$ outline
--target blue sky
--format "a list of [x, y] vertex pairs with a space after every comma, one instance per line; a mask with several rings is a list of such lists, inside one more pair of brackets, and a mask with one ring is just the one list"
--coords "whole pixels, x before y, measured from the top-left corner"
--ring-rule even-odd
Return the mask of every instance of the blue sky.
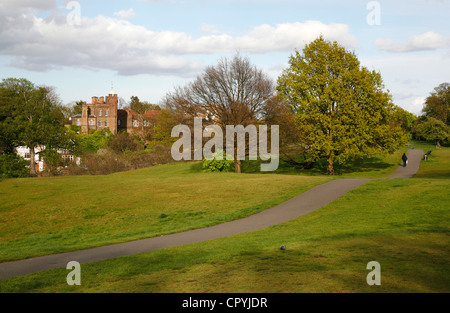
[[0, 79], [10, 77], [24, 77], [39, 85], [53, 86], [64, 104], [79, 100], [89, 101], [91, 97], [107, 95], [113, 82], [115, 92], [127, 102], [133, 96], [158, 104], [167, 92], [194, 79], [206, 65], [214, 65], [221, 57], [229, 57], [237, 52], [247, 57], [275, 80], [287, 66], [289, 56], [322, 34], [326, 39], [335, 40], [348, 49], [355, 51], [362, 65], [380, 72], [396, 104], [415, 114], [419, 114], [424, 100], [435, 87], [444, 82], [450, 82], [450, 0], [375, 1], [355, 0], [338, 1], [248, 0], [133, 0], [123, 1], [89, 0], [0, 0]]

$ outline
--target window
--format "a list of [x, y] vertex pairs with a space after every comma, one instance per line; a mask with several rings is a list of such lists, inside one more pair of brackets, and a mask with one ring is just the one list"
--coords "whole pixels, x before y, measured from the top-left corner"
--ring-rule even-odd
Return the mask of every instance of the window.
[[102, 127], [102, 122], [100, 121], [98, 121], [98, 127]]
[[73, 162], [74, 160], [74, 156], [72, 155], [62, 155], [63, 160], [65, 161], [69, 161]]
[[80, 119], [77, 119], [76, 121], [76, 125], [80, 125], [81, 123], [80, 124]]
[[94, 124], [94, 120], [92, 119], [89, 120], [89, 125], [93, 126]]
[[139, 127], [139, 121], [135, 120], [133, 120], [133, 127]]
[[105, 110], [105, 116], [108, 116], [108, 112], [109, 114], [108, 110]]
[[147, 127], [149, 126], [149, 121], [145, 120], [144, 121], [144, 126]]
[[99, 112], [99, 116], [102, 116], [102, 110], [100, 108]]
[[121, 121], [119, 120], [117, 120], [117, 125], [120, 126], [121, 125]]
[[106, 120], [104, 123], [105, 128], [106, 127], [108, 126], [108, 122]]
[[30, 159], [31, 158], [31, 154], [28, 152], [27, 151], [24, 155], [25, 160], [26, 159]]

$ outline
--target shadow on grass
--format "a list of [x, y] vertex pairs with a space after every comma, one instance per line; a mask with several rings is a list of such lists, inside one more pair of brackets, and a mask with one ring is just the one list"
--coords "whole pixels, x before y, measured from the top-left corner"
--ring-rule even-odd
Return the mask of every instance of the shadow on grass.
[[[261, 171], [261, 164], [264, 163], [260, 160], [243, 160], [241, 167], [242, 173], [253, 174], [275, 174], [298, 175], [318, 176], [326, 174], [327, 168], [327, 164], [325, 159], [322, 159], [316, 162], [312, 168], [305, 168], [301, 163], [301, 161], [295, 160], [299, 163], [291, 163], [281, 160], [277, 170], [265, 172]], [[338, 175], [342, 175], [352, 173], [363, 173], [368, 172], [381, 171], [392, 166], [392, 164], [385, 162], [383, 157], [364, 157], [343, 165], [335, 164], [335, 173]], [[203, 172], [202, 162], [193, 162], [189, 171], [192, 173], [198, 173]]]
[[[301, 160], [295, 160], [299, 163], [289, 163], [285, 161], [281, 160], [277, 170], [272, 172], [261, 172], [260, 170], [261, 160], [252, 161], [246, 160], [242, 162], [242, 173], [262, 173], [269, 174], [273, 173], [277, 174], [304, 175], [309, 175], [314, 176], [327, 174], [327, 164], [326, 159], [322, 159], [317, 161], [312, 168], [306, 168], [302, 165], [303, 161]], [[343, 165], [335, 164], [334, 168], [336, 175], [343, 175], [353, 173], [361, 173], [381, 171], [390, 167], [392, 167], [392, 164], [386, 162], [383, 157], [364, 157], [349, 162], [348, 164]]]
[[201, 161], [196, 161], [198, 162], [192, 162], [191, 166], [190, 167], [189, 172], [194, 173], [198, 173], [203, 172], [202, 163]]
[[438, 170], [434, 170], [436, 171], [428, 171], [425, 173], [420, 173], [420, 172], [415, 175], [414, 178], [422, 178], [441, 179], [450, 179], [450, 171]]

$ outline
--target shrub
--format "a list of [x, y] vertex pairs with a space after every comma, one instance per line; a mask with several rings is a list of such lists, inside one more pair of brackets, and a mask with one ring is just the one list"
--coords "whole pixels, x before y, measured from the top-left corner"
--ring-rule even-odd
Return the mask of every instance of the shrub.
[[170, 147], [161, 146], [150, 153], [144, 150], [132, 152], [130, 151], [119, 153], [106, 149], [100, 149], [95, 153], [85, 153], [81, 158], [82, 162], [82, 166], [71, 165], [65, 170], [65, 174], [70, 175], [79, 175], [83, 174], [100, 175], [104, 175], [122, 171], [137, 169], [155, 165], [169, 163], [173, 161], [170, 151]]
[[137, 142], [127, 133], [118, 133], [112, 138], [109, 144], [109, 146], [114, 152], [121, 153], [128, 151], [137, 151], [142, 149], [143, 148], [141, 144]]
[[[234, 160], [227, 160], [227, 154], [222, 150], [221, 150], [214, 152], [211, 159], [206, 159], [206, 157], [203, 161], [202, 168], [203, 166], [203, 171], [208, 172], [225, 172], [234, 171]], [[223, 156], [222, 160], [218, 160], [218, 159], [221, 154]]]
[[81, 126], [75, 124], [71, 124], [69, 127], [69, 128], [72, 132], [77, 133], [81, 132]]
[[102, 148], [107, 146], [113, 137], [111, 132], [107, 128], [103, 130], [95, 130], [92, 134], [88, 134], [78, 135], [78, 142], [80, 146], [82, 152], [95, 152]]
[[29, 172], [26, 166], [30, 163], [13, 152], [12, 154], [4, 154], [0, 155], [0, 178], [6, 178], [27, 177]]

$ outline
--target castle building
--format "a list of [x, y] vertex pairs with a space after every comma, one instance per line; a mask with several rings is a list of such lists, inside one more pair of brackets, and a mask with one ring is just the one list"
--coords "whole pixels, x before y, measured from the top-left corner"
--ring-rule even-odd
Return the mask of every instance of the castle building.
[[79, 114], [72, 117], [72, 123], [81, 126], [81, 134], [88, 134], [93, 131], [109, 128], [112, 134], [116, 134], [119, 132], [124, 131], [131, 133], [154, 125], [149, 121], [159, 113], [155, 110], [149, 110], [142, 116], [141, 116], [129, 108], [118, 109], [118, 96], [111, 90], [110, 94], [105, 97], [99, 97], [93, 96], [90, 103], [83, 102], [82, 107], [82, 114]]

